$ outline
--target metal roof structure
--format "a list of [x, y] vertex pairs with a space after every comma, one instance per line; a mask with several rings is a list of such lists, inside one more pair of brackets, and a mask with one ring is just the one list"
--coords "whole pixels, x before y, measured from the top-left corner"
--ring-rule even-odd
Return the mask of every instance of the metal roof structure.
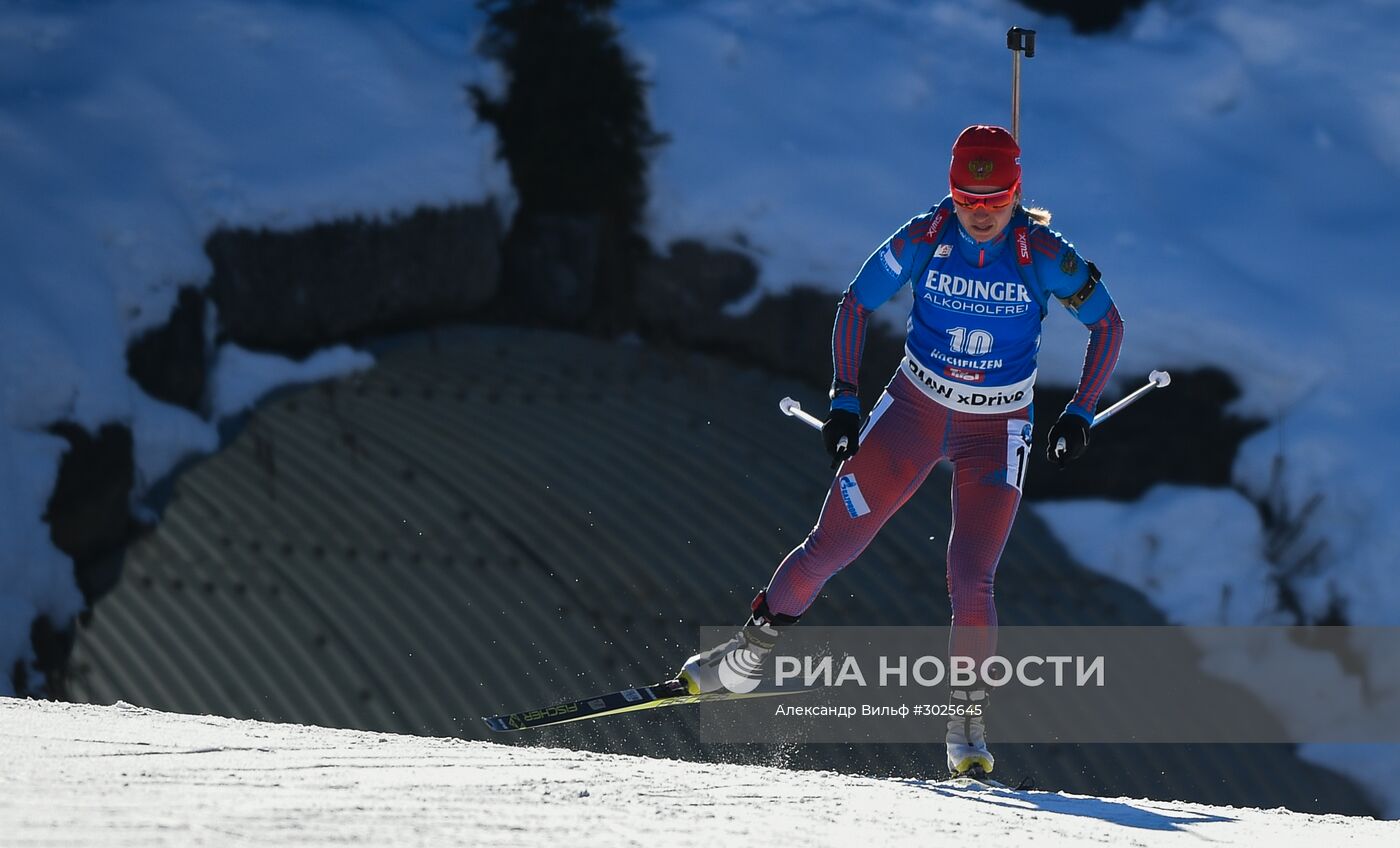
[[[479, 717], [665, 679], [695, 647], [697, 626], [742, 621], [750, 598], [814, 522], [831, 477], [818, 435], [777, 412], [778, 398], [814, 394], [801, 385], [698, 354], [515, 328], [464, 327], [397, 338], [379, 345], [377, 366], [361, 374], [279, 394], [263, 402], [225, 449], [181, 474], [159, 527], [128, 550], [121, 581], [78, 635], [69, 678], [70, 698], [93, 703], [127, 702], [171, 711], [696, 759], [711, 758], [928, 778], [942, 773], [942, 745], [704, 746], [680, 709], [560, 727], [525, 737], [491, 737]], [[1069, 791], [1358, 813], [1376, 811], [1355, 785], [1302, 763], [1289, 745], [998, 745], [998, 773], [1033, 772], [1042, 786]], [[948, 473], [940, 468], [854, 564], [830, 583], [804, 624], [942, 624], [949, 616], [943, 565], [949, 526]], [[1164, 624], [1142, 595], [1074, 564], [1030, 510], [1022, 510], [998, 572], [997, 604], [1003, 624]]]

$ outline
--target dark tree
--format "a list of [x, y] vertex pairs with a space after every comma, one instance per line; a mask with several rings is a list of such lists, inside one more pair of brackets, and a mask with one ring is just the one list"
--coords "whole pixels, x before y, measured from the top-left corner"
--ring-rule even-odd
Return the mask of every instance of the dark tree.
[[[596, 324], [625, 323], [632, 310], [632, 279], [639, 252], [646, 246], [638, 231], [647, 200], [647, 172], [650, 155], [665, 139], [653, 129], [646, 107], [646, 87], [638, 65], [625, 54], [610, 16], [614, 0], [479, 0], [479, 7], [489, 15], [479, 51], [502, 65], [507, 79], [506, 91], [498, 98], [477, 85], [467, 89], [478, 118], [496, 128], [499, 155], [507, 164], [520, 203], [506, 245], [507, 286], [536, 287], [527, 294], [535, 300], [566, 296], [567, 280], [583, 277], [581, 300]], [[549, 268], [572, 261], [577, 265], [564, 275]]]
[[1018, 0], [1022, 5], [1042, 13], [1058, 15], [1068, 18], [1076, 32], [1087, 34], [1109, 31], [1119, 25], [1128, 12], [1140, 8], [1146, 4], [1147, 0]]

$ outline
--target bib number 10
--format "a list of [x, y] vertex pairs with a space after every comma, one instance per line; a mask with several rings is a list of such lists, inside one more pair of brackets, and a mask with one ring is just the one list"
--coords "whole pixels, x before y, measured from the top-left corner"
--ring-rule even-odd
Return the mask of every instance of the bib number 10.
[[951, 341], [951, 351], [958, 353], [962, 353], [972, 356], [979, 356], [987, 354], [993, 348], [994, 340], [993, 335], [984, 330], [976, 329], [970, 331], [964, 327], [955, 327], [948, 331]]

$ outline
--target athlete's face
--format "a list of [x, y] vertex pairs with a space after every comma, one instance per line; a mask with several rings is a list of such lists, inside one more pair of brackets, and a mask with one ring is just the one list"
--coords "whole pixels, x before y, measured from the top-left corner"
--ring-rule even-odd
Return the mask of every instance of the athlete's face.
[[[970, 208], [955, 200], [954, 207], [957, 217], [964, 229], [978, 242], [992, 241], [1006, 229], [1021, 198], [1020, 191], [1016, 190], [1013, 201], [999, 208], [995, 208], [986, 204], [978, 204], [974, 207]], [[1002, 186], [978, 184], [956, 186], [962, 191], [975, 194], [990, 194], [1006, 188]]]

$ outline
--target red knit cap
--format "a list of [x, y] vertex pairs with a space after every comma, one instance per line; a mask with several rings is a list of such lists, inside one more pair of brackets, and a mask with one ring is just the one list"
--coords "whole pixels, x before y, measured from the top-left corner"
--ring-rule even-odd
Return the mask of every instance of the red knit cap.
[[950, 183], [957, 186], [982, 185], [994, 185], [1003, 189], [1012, 187], [1021, 177], [1020, 159], [1020, 147], [1009, 131], [1001, 127], [984, 125], [975, 125], [966, 128], [953, 144], [950, 171]]

